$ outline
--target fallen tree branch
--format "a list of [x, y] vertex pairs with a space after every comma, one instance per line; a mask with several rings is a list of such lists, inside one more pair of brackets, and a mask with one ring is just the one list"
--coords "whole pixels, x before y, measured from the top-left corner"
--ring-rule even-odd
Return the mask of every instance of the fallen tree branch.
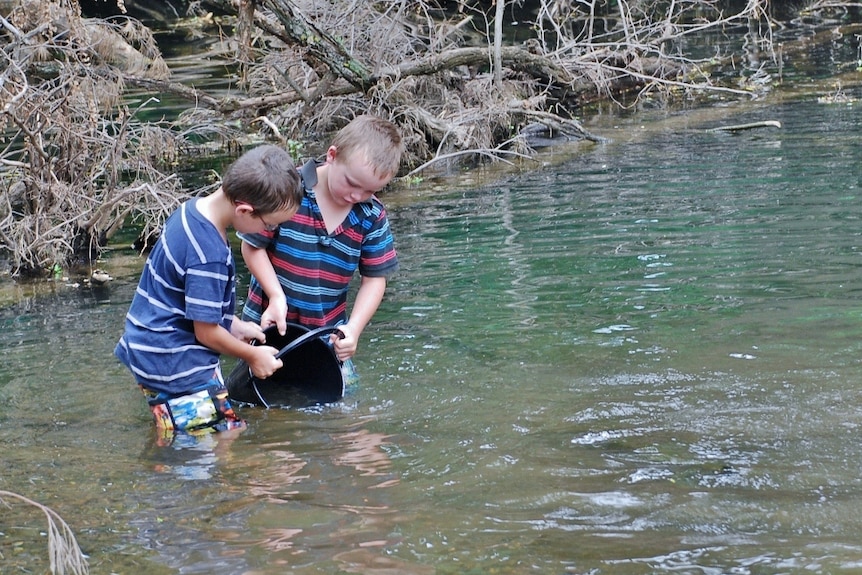
[[128, 83], [145, 89], [149, 91], [167, 93], [181, 97], [191, 102], [213, 109], [219, 110], [223, 112], [229, 112], [239, 107], [232, 98], [218, 99], [201, 90], [175, 82], [151, 78], [129, 75], [124, 75], [124, 81]]
[[513, 156], [535, 161], [534, 157], [515, 151], [502, 149], [502, 147], [511, 143], [516, 139], [511, 139], [492, 149], [478, 149], [460, 150], [456, 152], [447, 153], [438, 155], [414, 169], [404, 176], [404, 178], [409, 178], [425, 170], [432, 165], [444, 161], [459, 157], [470, 155], [480, 155], [488, 157], [496, 161], [502, 161], [510, 165], [514, 164], [502, 156]]
[[739, 131], [760, 128], [769, 127], [782, 128], [781, 122], [770, 120], [735, 125], [719, 126], [705, 130], [708, 132], [729, 131]]
[[447, 160], [465, 156], [481, 155], [513, 165], [513, 163], [500, 156], [509, 155], [514, 155], [529, 158], [529, 156], [517, 152], [505, 150], [474, 149], [462, 150], [436, 156], [430, 160], [407, 173], [404, 177], [409, 178], [425, 170], [432, 165]]

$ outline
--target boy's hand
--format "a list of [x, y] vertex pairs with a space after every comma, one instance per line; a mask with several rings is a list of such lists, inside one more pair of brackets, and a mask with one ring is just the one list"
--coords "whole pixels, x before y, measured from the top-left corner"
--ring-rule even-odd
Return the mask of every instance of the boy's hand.
[[268, 378], [284, 365], [282, 360], [275, 357], [279, 350], [273, 347], [267, 346], [255, 346], [249, 357], [248, 365], [253, 375], [260, 379]]
[[284, 335], [286, 332], [287, 305], [285, 297], [278, 297], [274, 299], [270, 299], [268, 306], [261, 315], [261, 328], [265, 330], [272, 325], [276, 325], [280, 335]]
[[354, 332], [349, 324], [339, 325], [338, 328], [344, 336], [342, 339], [337, 332], [330, 335], [330, 341], [337, 357], [339, 361], [344, 361], [352, 357], [357, 350], [359, 334]]
[[231, 326], [231, 334], [237, 339], [246, 343], [251, 343], [254, 339], [261, 343], [265, 343], [266, 339], [263, 330], [260, 326], [253, 322], [241, 320], [238, 318], [234, 317]]

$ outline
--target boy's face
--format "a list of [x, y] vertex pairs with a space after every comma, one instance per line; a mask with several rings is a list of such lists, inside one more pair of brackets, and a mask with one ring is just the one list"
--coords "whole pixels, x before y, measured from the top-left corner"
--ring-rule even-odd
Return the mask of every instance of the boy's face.
[[391, 176], [381, 177], [376, 175], [371, 165], [358, 155], [351, 158], [342, 158], [337, 156], [337, 148], [331, 146], [327, 152], [327, 162], [329, 166], [327, 181], [330, 195], [334, 203], [345, 206], [370, 200], [371, 196], [384, 188], [391, 181]]
[[296, 209], [281, 210], [265, 214], [255, 211], [254, 207], [249, 204], [240, 202], [236, 206], [236, 217], [234, 219], [233, 227], [240, 233], [255, 233], [272, 232], [276, 230], [280, 224], [289, 220], [295, 215]]

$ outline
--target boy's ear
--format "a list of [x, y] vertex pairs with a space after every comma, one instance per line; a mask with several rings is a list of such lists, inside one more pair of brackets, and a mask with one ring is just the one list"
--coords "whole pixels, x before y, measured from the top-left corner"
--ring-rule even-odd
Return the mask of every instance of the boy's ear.
[[255, 211], [254, 207], [247, 203], [243, 202], [235, 202], [235, 212], [237, 215], [244, 214], [249, 215], [253, 215]]
[[331, 146], [327, 149], [325, 162], [331, 164], [336, 160], [337, 156], [338, 150], [336, 146]]

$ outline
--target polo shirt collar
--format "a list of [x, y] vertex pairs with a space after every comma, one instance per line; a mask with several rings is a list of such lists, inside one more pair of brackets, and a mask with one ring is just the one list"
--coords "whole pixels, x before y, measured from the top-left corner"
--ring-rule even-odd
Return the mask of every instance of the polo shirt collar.
[[318, 184], [317, 171], [317, 167], [321, 164], [311, 158], [301, 166], [298, 170], [302, 179], [303, 185], [306, 190], [311, 191]]

